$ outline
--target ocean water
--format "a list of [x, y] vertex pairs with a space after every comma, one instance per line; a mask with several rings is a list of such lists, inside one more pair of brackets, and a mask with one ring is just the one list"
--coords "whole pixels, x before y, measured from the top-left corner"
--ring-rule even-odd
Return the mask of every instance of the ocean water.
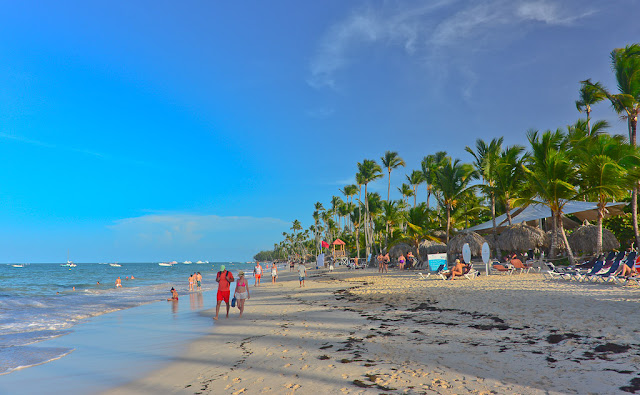
[[[19, 369], [37, 365], [61, 358], [75, 350], [69, 347], [34, 347], [38, 343], [71, 333], [75, 325], [90, 317], [167, 299], [170, 295], [170, 288], [175, 287], [182, 299], [188, 295], [188, 276], [198, 271], [203, 275], [202, 292], [216, 289], [215, 275], [223, 264], [236, 275], [239, 270], [244, 270], [250, 277], [254, 265], [250, 263], [216, 263], [204, 264], [177, 264], [170, 267], [160, 266], [156, 263], [121, 263], [122, 267], [113, 267], [107, 264], [91, 263], [78, 263], [77, 267], [71, 268], [51, 263], [29, 264], [21, 268], [0, 264], [0, 375]], [[115, 281], [118, 276], [122, 279], [123, 288], [115, 288]], [[132, 276], [136, 279], [126, 279]]]

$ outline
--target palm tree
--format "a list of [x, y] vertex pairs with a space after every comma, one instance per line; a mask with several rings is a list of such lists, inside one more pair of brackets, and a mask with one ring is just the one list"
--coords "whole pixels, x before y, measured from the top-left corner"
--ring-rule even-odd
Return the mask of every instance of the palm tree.
[[598, 233], [596, 244], [596, 254], [602, 253], [602, 224], [606, 209], [606, 205], [613, 200], [619, 200], [625, 197], [627, 192], [637, 181], [636, 168], [640, 162], [640, 158], [635, 148], [627, 144], [624, 138], [620, 135], [612, 136], [605, 134], [599, 134], [591, 138], [588, 144], [577, 149], [576, 155], [579, 159], [578, 166], [581, 184], [584, 188], [583, 194], [596, 197], [598, 204], [598, 215], [597, 219]]
[[402, 187], [398, 187], [398, 191], [402, 194], [402, 201], [407, 204], [406, 199], [407, 198], [411, 196], [414, 195], [414, 192], [410, 185], [404, 183], [403, 182]]
[[422, 172], [418, 170], [414, 170], [411, 174], [406, 176], [407, 181], [411, 184], [413, 190], [414, 202], [414, 207], [416, 206], [417, 190], [417, 186], [423, 182], [424, 182], [424, 178]]
[[577, 110], [581, 113], [584, 111], [587, 116], [587, 127], [589, 131], [591, 130], [590, 119], [591, 110], [591, 106], [605, 99], [607, 95], [603, 94], [604, 88], [600, 83], [595, 83], [594, 86], [588, 85], [583, 82], [580, 89], [579, 94], [579, 99], [575, 102]]
[[443, 164], [447, 157], [447, 153], [444, 151], [439, 151], [432, 155], [428, 155], [424, 157], [421, 163], [421, 167], [423, 174], [424, 179], [426, 184], [427, 192], [426, 208], [429, 209], [430, 207], [430, 198], [432, 194], [435, 181], [435, 173], [438, 168]]
[[[483, 139], [476, 139], [476, 148], [475, 153], [470, 147], [466, 146], [465, 150], [471, 154], [475, 160], [474, 165], [476, 169], [475, 175], [480, 178], [482, 182], [481, 189], [490, 200], [491, 208], [491, 213], [493, 229], [493, 239], [497, 241], [496, 216], [496, 174], [498, 158], [502, 148], [503, 138], [494, 138], [488, 145]], [[500, 256], [501, 254], [496, 242], [496, 256]]]
[[[553, 218], [553, 235], [559, 229], [567, 250], [570, 263], [574, 264], [574, 258], [564, 230], [562, 219], [563, 210], [565, 205], [577, 196], [574, 183], [578, 171], [573, 165], [565, 151], [563, 131], [558, 130], [554, 132], [548, 130], [540, 137], [537, 131], [530, 131], [527, 136], [531, 146], [532, 152], [526, 164], [522, 166], [528, 182], [527, 188], [531, 195], [516, 199], [517, 203], [527, 204], [538, 203], [545, 205], [551, 210]], [[554, 256], [557, 240], [553, 236], [550, 255]]]
[[387, 203], [390, 199], [390, 181], [391, 171], [401, 166], [403, 167], [406, 165], [403, 159], [399, 156], [397, 152], [386, 151], [384, 156], [380, 158], [383, 165], [388, 171], [388, 190]]
[[368, 232], [367, 230], [369, 226], [369, 208], [367, 196], [367, 192], [368, 184], [373, 181], [382, 177], [382, 170], [380, 166], [373, 160], [366, 159], [358, 163], [358, 169], [365, 187], [365, 235], [365, 251], [368, 260], [370, 251], [370, 242]]
[[436, 196], [440, 204], [445, 208], [447, 216], [446, 225], [446, 242], [448, 243], [450, 234], [451, 216], [451, 211], [458, 203], [458, 199], [470, 188], [474, 188], [474, 186], [469, 187], [468, 185], [471, 180], [474, 173], [472, 165], [462, 163], [457, 158], [453, 163], [449, 157], [440, 168], [435, 172], [436, 178], [436, 182], [439, 192]]
[[433, 221], [431, 218], [431, 210], [427, 208], [424, 202], [416, 206], [409, 209], [406, 218], [407, 221], [406, 236], [405, 240], [411, 242], [416, 249], [419, 249], [420, 242], [425, 239], [434, 240], [439, 240], [428, 234], [433, 226]]
[[[636, 132], [638, 117], [640, 110], [640, 44], [633, 44], [622, 48], [617, 48], [612, 51], [610, 55], [619, 93], [613, 95], [599, 83], [593, 83], [589, 80], [582, 81], [583, 85], [591, 87], [596, 91], [606, 96], [611, 103], [615, 111], [627, 120], [630, 144], [636, 147]], [[638, 187], [636, 184], [632, 190], [632, 198], [631, 202], [632, 208], [632, 221], [636, 243], [640, 246], [640, 235], [637, 216], [638, 206], [637, 201]]]
[[508, 224], [512, 226], [512, 219], [511, 210], [514, 206], [514, 199], [521, 194], [525, 179], [521, 169], [522, 163], [526, 160], [527, 156], [520, 156], [524, 150], [524, 147], [516, 145], [504, 149], [496, 160], [495, 167], [494, 190], [498, 199], [504, 206], [507, 217]]

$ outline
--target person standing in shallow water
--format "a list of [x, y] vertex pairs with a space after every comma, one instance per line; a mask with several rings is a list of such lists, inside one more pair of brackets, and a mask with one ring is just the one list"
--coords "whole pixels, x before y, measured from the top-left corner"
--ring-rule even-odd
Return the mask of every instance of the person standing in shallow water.
[[271, 272], [272, 278], [272, 283], [276, 283], [277, 275], [277, 268], [275, 264], [276, 263], [272, 264]]
[[238, 279], [234, 295], [237, 301], [237, 305], [240, 311], [239, 317], [243, 317], [242, 316], [245, 304], [245, 300], [250, 298], [249, 290], [247, 280], [246, 282], [244, 271], [240, 270], [238, 275]]
[[221, 266], [221, 271], [217, 273], [216, 280], [218, 283], [217, 301], [216, 308], [216, 314], [213, 320], [218, 320], [219, 313], [221, 302], [224, 300], [226, 304], [226, 318], [228, 318], [230, 307], [229, 301], [230, 293], [230, 283], [234, 281], [233, 275], [228, 271], [224, 265]]

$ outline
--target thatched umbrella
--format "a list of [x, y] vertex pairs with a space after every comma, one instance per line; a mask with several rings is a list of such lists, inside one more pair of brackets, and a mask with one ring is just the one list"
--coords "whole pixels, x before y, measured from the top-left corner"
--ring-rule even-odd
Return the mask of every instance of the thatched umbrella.
[[545, 233], [540, 229], [523, 223], [510, 226], [500, 234], [497, 241], [498, 243], [498, 247], [503, 251], [516, 252], [520, 252], [542, 247], [545, 241]]
[[401, 254], [405, 256], [405, 258], [407, 254], [410, 250], [414, 255], [415, 256], [416, 255], [416, 251], [414, 247], [408, 244], [404, 243], [399, 243], [389, 248], [389, 256], [392, 262], [397, 260], [398, 258]]
[[487, 242], [489, 246], [491, 251], [495, 250], [496, 243], [496, 239], [495, 241], [494, 238], [492, 234], [491, 234], [484, 236], [485, 241]]
[[449, 259], [451, 259], [456, 256], [462, 253], [463, 244], [468, 243], [473, 256], [481, 256], [483, 243], [487, 241], [477, 233], [473, 232], [462, 232], [451, 238], [447, 246], [447, 252]]
[[[591, 253], [595, 252], [598, 230], [597, 226], [586, 224], [575, 230], [568, 238], [569, 243], [573, 250], [580, 251], [586, 253]], [[620, 244], [613, 233], [609, 230], [603, 227], [602, 247], [603, 251], [616, 250], [620, 248]]]
[[419, 257], [421, 261], [425, 261], [428, 254], [445, 253], [447, 252], [447, 248], [446, 244], [439, 242], [428, 240], [423, 240], [419, 245]]
[[[558, 251], [565, 251], [566, 247], [560, 230], [558, 229], [554, 232], [556, 232], [557, 238], [557, 242], [556, 246]], [[545, 237], [544, 245], [543, 245], [546, 249], [551, 247], [553, 232], [551, 229], [550, 231], [546, 232]]]

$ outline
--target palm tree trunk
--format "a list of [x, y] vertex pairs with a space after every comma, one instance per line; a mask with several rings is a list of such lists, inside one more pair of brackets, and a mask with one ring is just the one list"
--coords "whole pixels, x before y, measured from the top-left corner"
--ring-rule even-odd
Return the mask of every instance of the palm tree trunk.
[[493, 228], [492, 230], [495, 249], [497, 258], [500, 259], [501, 255], [501, 252], [497, 242], [497, 227], [496, 223], [495, 206], [495, 197], [494, 193], [491, 193], [491, 208], [492, 222]]
[[370, 223], [369, 225], [368, 210], [368, 204], [367, 187], [367, 183], [365, 183], [365, 248], [366, 258], [364, 258], [368, 261], [370, 253], [369, 233], [368, 230]]
[[603, 205], [599, 204], [598, 207], [597, 228], [598, 232], [596, 242], [596, 255], [598, 255], [602, 253], [603, 233], [603, 227], [604, 207], [604, 203]]
[[[636, 184], [632, 192], [632, 199], [631, 203], [632, 209], [632, 222], [636, 244], [638, 246], [640, 246], [640, 234], [638, 224], [638, 201], [637, 197], [638, 193], [638, 185]], [[637, 146], [636, 145], [636, 138], [637, 118], [637, 114], [631, 114], [628, 118], [628, 122], [630, 138], [630, 142], [633, 147]]]
[[557, 231], [556, 233], [557, 225], [556, 216], [554, 212], [552, 212], [552, 233], [551, 244], [549, 252], [549, 258], [551, 259], [555, 258], [556, 254], [557, 244]]
[[390, 198], [390, 178], [391, 170], [392, 169], [388, 168], [388, 193], [387, 202], [389, 202]]
[[511, 208], [509, 203], [509, 199], [507, 196], [505, 199], [505, 205], [507, 218], [509, 226], [512, 226], [512, 217], [510, 211]]
[[447, 215], [446, 234], [446, 239], [447, 245], [449, 241], [450, 223], [450, 209], [451, 211], [450, 205], [447, 205]]
[[560, 212], [558, 212], [558, 216], [559, 224], [561, 235], [565, 244], [566, 250], [567, 248], [567, 253], [569, 260], [570, 265], [573, 265], [575, 261], [571, 248], [568, 242], [562, 221]]
[[430, 204], [429, 202], [431, 193], [428, 187], [427, 189], [427, 202], [426, 200], [427, 209], [430, 209]]

